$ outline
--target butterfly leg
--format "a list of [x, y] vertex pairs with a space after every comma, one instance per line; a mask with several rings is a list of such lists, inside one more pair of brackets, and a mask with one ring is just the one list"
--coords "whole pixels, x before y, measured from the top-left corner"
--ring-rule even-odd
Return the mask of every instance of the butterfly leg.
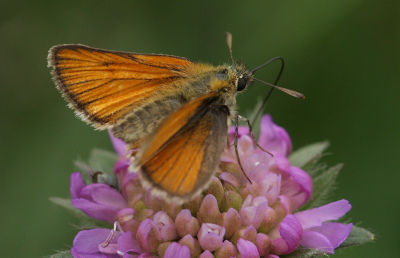
[[235, 151], [235, 152], [239, 166], [241, 170], [247, 179], [250, 183], [251, 185], [251, 182], [250, 178], [249, 178], [244, 170], [242, 165], [241, 162], [238, 150], [238, 142], [239, 134], [238, 130], [239, 122], [239, 118], [240, 116], [236, 114], [234, 119], [235, 123], [235, 137], [233, 145], [234, 145]]
[[241, 116], [240, 115], [236, 115], [236, 124], [235, 124], [236, 128], [236, 134], [238, 134], [238, 125], [237, 127], [238, 121], [239, 119], [246, 122], [247, 123], [249, 127], [250, 135], [252, 138], [257, 147], [258, 147], [263, 151], [267, 153], [272, 156], [273, 156], [273, 154], [266, 150], [261, 146], [260, 146], [255, 138], [254, 134], [253, 133], [252, 127], [249, 119]]

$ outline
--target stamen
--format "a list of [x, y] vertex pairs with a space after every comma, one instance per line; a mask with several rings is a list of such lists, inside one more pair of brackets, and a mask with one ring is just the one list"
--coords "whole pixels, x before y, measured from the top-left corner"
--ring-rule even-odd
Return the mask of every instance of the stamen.
[[106, 241], [101, 244], [102, 247], [104, 248], [108, 246], [112, 240], [114, 236], [118, 226], [119, 229], [119, 224], [116, 220], [114, 223], [114, 226], [107, 238]]

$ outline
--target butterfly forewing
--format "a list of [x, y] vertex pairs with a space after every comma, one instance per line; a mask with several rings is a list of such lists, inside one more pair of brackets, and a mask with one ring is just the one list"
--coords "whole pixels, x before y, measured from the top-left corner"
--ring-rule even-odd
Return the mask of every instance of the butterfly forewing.
[[54, 67], [53, 75], [58, 87], [65, 97], [84, 119], [99, 126], [107, 127], [123, 117], [132, 110], [139, 107], [151, 99], [156, 100], [158, 96], [165, 96], [175, 82], [180, 81], [188, 76], [185, 72], [195, 63], [183, 58], [164, 55], [151, 55], [102, 50], [81, 45], [60, 45], [52, 48], [49, 55], [49, 64]]
[[188, 103], [168, 118], [150, 138], [148, 142], [142, 149], [136, 165], [142, 169], [141, 176], [145, 182], [158, 192], [171, 197], [176, 197], [180, 200], [190, 199], [193, 195], [204, 189], [208, 184], [216, 170], [219, 163], [221, 154], [226, 143], [229, 109], [224, 105], [220, 105], [219, 92], [214, 91], [192, 101]]

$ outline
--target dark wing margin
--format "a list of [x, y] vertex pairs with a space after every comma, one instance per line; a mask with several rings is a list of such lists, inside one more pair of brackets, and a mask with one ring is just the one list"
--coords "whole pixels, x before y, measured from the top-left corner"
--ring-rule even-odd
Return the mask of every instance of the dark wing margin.
[[136, 165], [141, 169], [140, 175], [145, 184], [145, 187], [151, 188], [156, 194], [166, 196], [175, 201], [182, 202], [192, 199], [208, 186], [217, 169], [220, 162], [221, 155], [226, 144], [228, 129], [229, 108], [221, 103], [219, 92], [214, 91], [192, 101], [188, 103], [168, 118], [150, 138], [148, 142], [140, 151]]

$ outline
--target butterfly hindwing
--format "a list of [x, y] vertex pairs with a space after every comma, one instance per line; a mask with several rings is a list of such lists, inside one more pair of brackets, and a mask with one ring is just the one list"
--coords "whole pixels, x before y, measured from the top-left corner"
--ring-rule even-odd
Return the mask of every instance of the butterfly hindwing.
[[141, 149], [136, 166], [141, 167], [141, 178], [156, 192], [182, 200], [188, 199], [202, 190], [207, 186], [216, 170], [219, 163], [222, 152], [226, 144], [226, 140], [228, 129], [228, 123], [229, 111], [228, 107], [224, 105], [220, 105], [219, 95], [219, 91], [214, 91], [192, 101], [183, 106], [181, 109], [171, 115], [150, 138], [147, 144]]

